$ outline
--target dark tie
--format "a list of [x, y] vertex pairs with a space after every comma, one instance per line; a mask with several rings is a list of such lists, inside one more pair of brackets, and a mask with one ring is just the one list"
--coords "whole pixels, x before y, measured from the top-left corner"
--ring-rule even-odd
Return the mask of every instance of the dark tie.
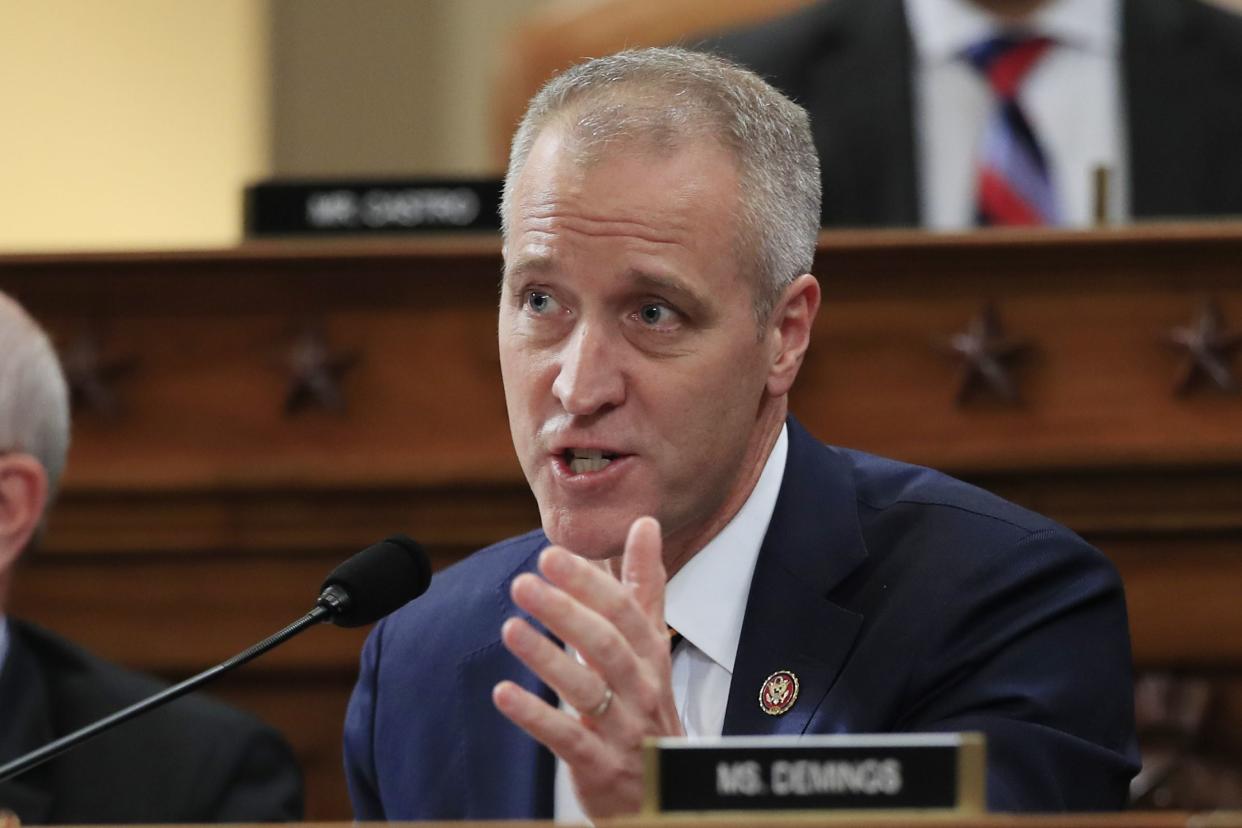
[[669, 646], [670, 653], [674, 652], [679, 644], [685, 637], [680, 633], [668, 626]]
[[976, 203], [976, 219], [980, 226], [1007, 225], [1057, 225], [1061, 219], [1047, 160], [1034, 133], [1017, 100], [1018, 91], [1027, 75], [1054, 43], [1048, 38], [1002, 36], [990, 39], [967, 49], [964, 56], [986, 78], [996, 98], [996, 107], [985, 128], [980, 148]]

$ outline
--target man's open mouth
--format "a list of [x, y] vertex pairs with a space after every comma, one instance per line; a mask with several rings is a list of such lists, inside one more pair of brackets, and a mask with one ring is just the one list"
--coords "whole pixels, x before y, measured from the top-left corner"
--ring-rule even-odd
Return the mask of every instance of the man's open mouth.
[[601, 471], [617, 458], [618, 454], [595, 449], [583, 449], [569, 448], [562, 454], [564, 461], [572, 473], [578, 474]]

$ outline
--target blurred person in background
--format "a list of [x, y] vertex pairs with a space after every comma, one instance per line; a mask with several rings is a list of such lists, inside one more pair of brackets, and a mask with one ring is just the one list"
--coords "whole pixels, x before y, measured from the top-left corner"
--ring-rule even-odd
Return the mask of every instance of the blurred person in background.
[[[746, 64], [809, 110], [824, 186], [823, 222], [835, 226], [920, 226], [946, 230], [995, 225], [1087, 226], [1099, 217], [1111, 221], [1242, 214], [1242, 15], [1197, 0], [825, 0], [795, 13], [720, 36], [704, 47]], [[1107, 169], [1107, 186], [1096, 185], [1098, 168]]]
[[[64, 376], [48, 337], [16, 302], [0, 292], [0, 765], [16, 758], [159, 691], [164, 686], [154, 679], [113, 666], [39, 626], [4, 615], [19, 558], [30, 551], [41, 530], [64, 468], [69, 440], [69, 399]], [[24, 824], [253, 822], [300, 819], [303, 807], [301, 775], [288, 746], [275, 731], [246, 714], [202, 697], [186, 697], [120, 726], [6, 782], [0, 782], [0, 812], [13, 812]]]

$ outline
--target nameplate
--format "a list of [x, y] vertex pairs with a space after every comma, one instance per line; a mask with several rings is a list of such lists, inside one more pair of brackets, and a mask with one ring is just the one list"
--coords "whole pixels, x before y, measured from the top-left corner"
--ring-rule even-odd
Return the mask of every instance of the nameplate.
[[758, 811], [845, 812], [922, 811], [941, 813], [983, 813], [985, 806], [985, 741], [982, 733], [955, 734], [893, 734], [786, 737], [741, 736], [709, 740], [655, 739], [646, 744], [644, 814]]
[[438, 233], [454, 231], [500, 231], [499, 208], [503, 182], [497, 179], [409, 179], [405, 180], [313, 181], [271, 181], [248, 186], [245, 191], [244, 228], [246, 237], [337, 235], [351, 234]]

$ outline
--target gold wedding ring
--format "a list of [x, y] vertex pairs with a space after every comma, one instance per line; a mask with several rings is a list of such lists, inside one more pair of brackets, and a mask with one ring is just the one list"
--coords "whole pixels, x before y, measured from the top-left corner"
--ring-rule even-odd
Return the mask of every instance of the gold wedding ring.
[[605, 685], [604, 690], [604, 694], [600, 702], [594, 708], [582, 714], [593, 718], [597, 718], [605, 714], [611, 705], [614, 696], [614, 692], [609, 686]]

